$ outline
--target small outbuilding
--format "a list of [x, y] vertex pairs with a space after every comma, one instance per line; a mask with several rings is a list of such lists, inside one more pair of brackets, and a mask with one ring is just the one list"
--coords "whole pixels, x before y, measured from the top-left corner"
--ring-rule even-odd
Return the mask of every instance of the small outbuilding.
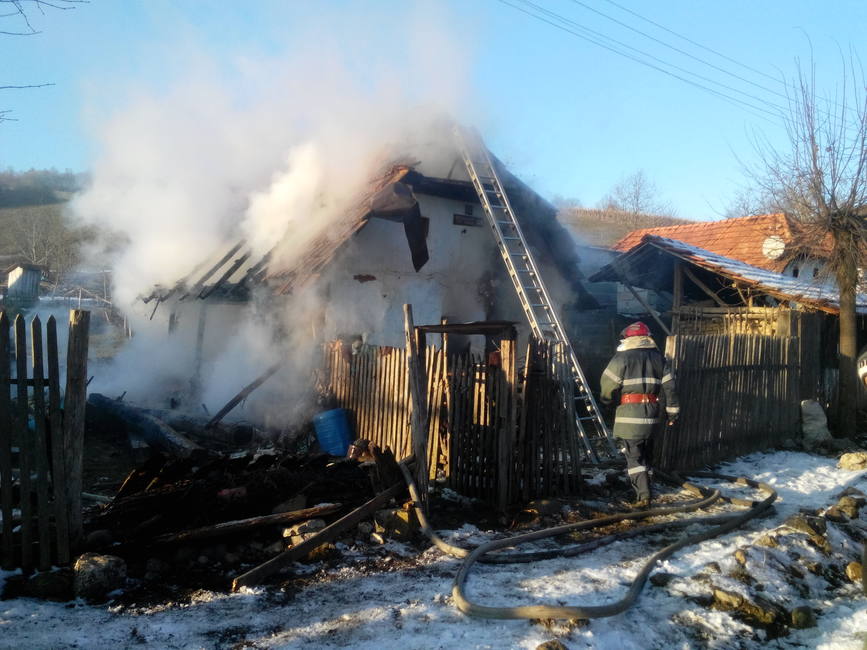
[[25, 263], [16, 263], [6, 269], [6, 285], [4, 296], [6, 302], [23, 303], [28, 303], [38, 301], [40, 284], [44, 270], [41, 266]]

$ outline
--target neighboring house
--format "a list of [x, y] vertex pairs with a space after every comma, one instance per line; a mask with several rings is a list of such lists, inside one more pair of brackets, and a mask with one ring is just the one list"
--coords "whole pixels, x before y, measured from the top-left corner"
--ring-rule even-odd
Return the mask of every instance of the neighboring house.
[[[669, 330], [671, 334], [756, 334], [775, 337], [798, 337], [802, 398], [828, 397], [833, 394], [833, 382], [829, 377], [837, 365], [836, 338], [837, 316], [839, 312], [838, 291], [830, 279], [797, 278], [718, 254], [685, 242], [645, 233], [640, 241], [617, 259], [589, 278], [591, 282], [627, 281], [633, 287], [668, 297], [668, 309], [654, 311], [652, 317], [658, 329]], [[867, 295], [857, 296], [857, 308], [860, 339], [867, 339]]]
[[[646, 233], [638, 243], [611, 263], [590, 277], [590, 282], [608, 282], [622, 278], [628, 279], [633, 286], [670, 295], [675, 309], [692, 305], [725, 308], [789, 306], [795, 308], [835, 314], [839, 312], [838, 293], [835, 285], [828, 278], [816, 280], [796, 277], [756, 266], [682, 241]], [[858, 295], [857, 309], [859, 314], [867, 316], [867, 296]]]
[[[613, 249], [624, 253], [639, 245], [647, 234], [685, 243], [714, 254], [786, 276], [824, 284], [828, 279], [828, 244], [824, 241], [816, 245], [809, 245], [802, 227], [794, 220], [781, 213], [742, 217], [715, 221], [648, 228], [633, 231], [614, 244]], [[635, 294], [622, 285], [618, 298], [618, 311], [627, 314], [647, 313], [647, 309], [637, 303]], [[660, 311], [666, 308], [665, 300], [660, 301], [658, 295], [639, 290], [644, 300]]]

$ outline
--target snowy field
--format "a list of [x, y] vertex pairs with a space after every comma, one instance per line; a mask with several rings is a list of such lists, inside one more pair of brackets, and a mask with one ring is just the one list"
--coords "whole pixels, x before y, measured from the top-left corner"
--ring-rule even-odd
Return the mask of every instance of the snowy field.
[[[422, 649], [445, 648], [532, 648], [556, 637], [568, 648], [594, 648], [618, 650], [666, 648], [784, 648], [863, 649], [867, 638], [867, 598], [849, 584], [830, 600], [809, 602], [821, 611], [816, 629], [794, 630], [786, 637], [767, 641], [723, 612], [708, 610], [667, 589], [646, 585], [636, 606], [616, 617], [594, 620], [585, 626], [568, 626], [564, 621], [547, 627], [539, 622], [483, 620], [465, 617], [452, 606], [450, 591], [459, 562], [429, 547], [413, 562], [392, 561], [403, 568], [373, 572], [353, 567], [351, 551], [344, 554], [348, 561], [318, 583], [293, 593], [263, 587], [236, 594], [201, 592], [190, 602], [143, 608], [75, 603], [59, 604], [27, 599], [0, 601], [0, 648], [297, 648]], [[486, 605], [551, 604], [598, 605], [620, 599], [649, 549], [642, 537], [609, 545], [585, 556], [511, 565], [476, 565], [468, 581], [468, 596]], [[835, 460], [793, 451], [751, 455], [718, 468], [723, 473], [748, 476], [772, 484], [780, 495], [774, 516], [749, 523], [748, 528], [680, 551], [656, 569], [680, 576], [692, 576], [700, 567], [730, 554], [803, 507], [818, 508], [832, 504], [840, 490], [852, 486], [867, 492], [867, 473], [836, 470]], [[488, 539], [485, 533], [468, 526], [456, 531], [441, 531], [449, 541], [471, 544]], [[414, 555], [412, 549], [391, 543], [392, 549]], [[651, 548], [665, 545], [658, 537]]]

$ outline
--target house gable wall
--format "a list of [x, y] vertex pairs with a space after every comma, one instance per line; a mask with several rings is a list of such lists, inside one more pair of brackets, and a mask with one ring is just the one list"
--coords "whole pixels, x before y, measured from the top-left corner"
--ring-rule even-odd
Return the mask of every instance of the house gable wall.
[[524, 318], [510, 285], [505, 287], [511, 295], [511, 302], [505, 297], [506, 305], [500, 304], [500, 287], [509, 283], [480, 205], [474, 203], [468, 216], [467, 203], [426, 195], [418, 195], [422, 215], [429, 220], [427, 242], [430, 259], [418, 272], [414, 271], [402, 224], [378, 219], [371, 219], [335, 260], [320, 283], [327, 297], [325, 311], [325, 338], [362, 335], [367, 344], [402, 346], [404, 341], [402, 305], [412, 303], [415, 324], [437, 324], [443, 316], [454, 322], [462, 322], [495, 318], [522, 322]]

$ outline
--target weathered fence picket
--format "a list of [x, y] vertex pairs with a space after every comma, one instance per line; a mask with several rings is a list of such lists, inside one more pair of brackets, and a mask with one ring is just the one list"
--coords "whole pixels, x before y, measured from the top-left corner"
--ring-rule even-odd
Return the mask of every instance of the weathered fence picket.
[[[0, 538], [0, 557], [3, 567], [47, 570], [54, 564], [67, 564], [81, 540], [81, 473], [86, 392], [86, 371], [89, 313], [75, 310], [70, 313], [69, 347], [67, 354], [67, 385], [62, 407], [56, 326], [53, 316], [46, 323], [44, 349], [42, 323], [37, 316], [30, 323], [30, 352], [28, 365], [27, 327], [24, 318], [20, 313], [11, 325], [6, 312], [0, 312], [0, 514], [2, 518], [2, 534]], [[16, 509], [21, 517], [15, 518]]]
[[[534, 342], [530, 346], [531, 372], [518, 373], [515, 342], [503, 339], [499, 353], [486, 357], [470, 354], [447, 355], [443, 349], [431, 346], [418, 355], [425, 370], [426, 383], [422, 391], [426, 406], [427, 453], [430, 479], [443, 471], [452, 487], [464, 495], [481, 498], [503, 509], [517, 500], [577, 492], [580, 486], [580, 460], [575, 429], [574, 404], [568, 393], [572, 388], [569, 364], [562, 350], [551, 344]], [[399, 459], [412, 453], [411, 446], [407, 361], [403, 349], [365, 346], [351, 353], [345, 345], [336, 342], [325, 347], [325, 384], [337, 405], [353, 410], [356, 435], [382, 447], [389, 446]]]
[[776, 337], [747, 334], [711, 335], [677, 335], [668, 339], [666, 353], [672, 359], [681, 406], [681, 418], [675, 427], [667, 429], [655, 449], [655, 462], [660, 467], [683, 470], [714, 464], [729, 458], [774, 446], [797, 432], [799, 415], [799, 340], [795, 337]]
[[[0, 509], [2, 516], [2, 567], [8, 570], [15, 567], [13, 540], [13, 490], [12, 467], [12, 439], [10, 435], [1, 435], [0, 440]], [[5, 311], [0, 311], [0, 426], [8, 426], [7, 431], [11, 431], [12, 411], [10, 395], [9, 332], [9, 322]]]

